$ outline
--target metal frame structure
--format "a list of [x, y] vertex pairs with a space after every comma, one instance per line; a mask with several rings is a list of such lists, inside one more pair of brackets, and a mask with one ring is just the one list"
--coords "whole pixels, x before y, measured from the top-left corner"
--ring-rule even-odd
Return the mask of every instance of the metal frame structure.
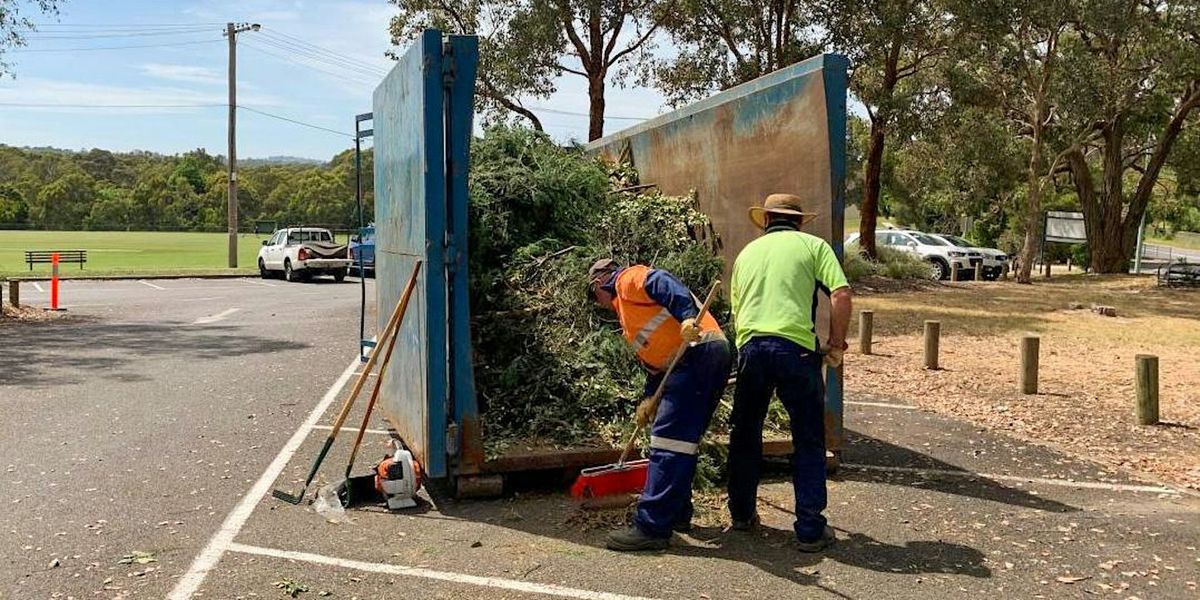
[[[355, 116], [355, 192], [358, 226], [359, 243], [361, 248], [363, 232], [365, 228], [363, 209], [363, 198], [361, 182], [362, 175], [361, 156], [361, 141], [374, 135], [373, 129], [362, 129], [362, 123], [373, 120], [373, 113], [368, 112]], [[365, 332], [365, 314], [366, 310], [365, 261], [360, 249], [358, 260], [360, 287], [360, 320], [359, 327], [360, 349], [360, 362], [367, 362], [367, 348], [375, 348], [376, 342], [366, 337]]]

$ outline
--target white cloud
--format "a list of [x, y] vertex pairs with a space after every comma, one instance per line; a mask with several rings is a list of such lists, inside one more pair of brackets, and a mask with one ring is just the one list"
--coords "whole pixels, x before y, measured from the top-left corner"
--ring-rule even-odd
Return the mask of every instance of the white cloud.
[[190, 83], [196, 83], [208, 85], [223, 85], [227, 83], [227, 77], [215, 69], [196, 66], [150, 63], [141, 66], [142, 71], [149, 76], [157, 78]]

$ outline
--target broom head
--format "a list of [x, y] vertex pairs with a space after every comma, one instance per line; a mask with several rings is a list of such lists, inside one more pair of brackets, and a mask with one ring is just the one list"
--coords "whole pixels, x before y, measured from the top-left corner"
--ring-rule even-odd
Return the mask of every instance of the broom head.
[[608, 496], [623, 495], [640, 492], [645, 486], [647, 478], [649, 459], [642, 459], [621, 464], [616, 463], [582, 470], [579, 476], [571, 488], [572, 498], [585, 501]]

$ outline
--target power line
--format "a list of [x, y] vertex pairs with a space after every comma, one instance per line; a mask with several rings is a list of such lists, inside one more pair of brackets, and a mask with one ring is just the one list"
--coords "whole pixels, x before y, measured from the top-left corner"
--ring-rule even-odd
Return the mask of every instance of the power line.
[[[586, 113], [575, 112], [532, 105], [525, 105], [525, 108], [532, 110], [561, 115], [581, 117], [590, 117], [590, 114]], [[654, 117], [637, 117], [617, 116], [605, 114], [604, 117], [606, 119], [636, 121], [644, 121]]]
[[282, 42], [289, 42], [309, 49], [313, 52], [321, 54], [335, 59], [353, 64], [379, 72], [386, 74], [386, 69], [345, 55], [343, 54], [312, 43], [298, 37], [290, 35], [280, 31], [270, 30], [263, 33]]
[[248, 39], [242, 42], [244, 46], [249, 48], [256, 52], [264, 54], [295, 65], [305, 67], [348, 82], [363, 85], [368, 85], [374, 82], [361, 78], [363, 76], [356, 77], [352, 74], [347, 74], [339, 73], [323, 69], [311, 64], [299, 61], [283, 55], [272, 52], [260, 47], [255, 43]]
[[205, 44], [222, 42], [224, 40], [216, 39], [211, 40], [199, 40], [157, 44], [134, 45], [118, 46], [92, 47], [58, 48], [48, 49], [32, 49], [24, 48], [5, 51], [7, 52], [16, 53], [43, 53], [66, 52], [95, 51], [120, 50], [128, 49], [169, 47], [191, 45]]
[[367, 75], [381, 77], [387, 73], [381, 69], [343, 57], [329, 56], [282, 39], [266, 36], [256, 40], [278, 49], [298, 54], [305, 58], [321, 62], [336, 67], [354, 71]]
[[318, 56], [307, 53], [295, 47], [278, 43], [268, 38], [258, 38], [256, 42], [296, 56], [302, 59], [323, 64], [335, 68], [352, 73], [374, 77], [382, 77], [383, 74], [364, 68]]
[[249, 111], [261, 115], [302, 126], [335, 134], [351, 138], [355, 138], [353, 134], [340, 131], [305, 122], [260, 110], [243, 105], [239, 105], [237, 108]]
[[48, 103], [44, 104], [30, 103], [18, 103], [0, 102], [0, 106], [28, 108], [61, 108], [84, 109], [107, 109], [112, 108], [116, 109], [135, 108], [200, 108], [223, 107], [228, 105], [223, 103], [193, 104], [82, 104]]
[[35, 23], [34, 27], [39, 29], [44, 28], [85, 28], [131, 29], [170, 27], [218, 26], [225, 24], [221, 22], [199, 22], [177, 23], [125, 23]]
[[187, 29], [165, 29], [141, 31], [99, 32], [63, 32], [31, 33], [23, 36], [31, 40], [71, 40], [116, 38], [149, 37], [184, 34], [185, 33], [199, 33], [216, 30], [207, 26]]

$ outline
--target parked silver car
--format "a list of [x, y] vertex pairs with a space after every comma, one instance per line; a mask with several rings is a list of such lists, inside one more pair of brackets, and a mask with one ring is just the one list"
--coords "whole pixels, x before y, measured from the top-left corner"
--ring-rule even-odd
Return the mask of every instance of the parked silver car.
[[978, 253], [982, 256], [983, 274], [984, 279], [995, 280], [1006, 275], [1009, 269], [1009, 258], [1003, 251], [993, 248], [980, 247], [963, 237], [949, 234], [931, 234], [954, 246]]

